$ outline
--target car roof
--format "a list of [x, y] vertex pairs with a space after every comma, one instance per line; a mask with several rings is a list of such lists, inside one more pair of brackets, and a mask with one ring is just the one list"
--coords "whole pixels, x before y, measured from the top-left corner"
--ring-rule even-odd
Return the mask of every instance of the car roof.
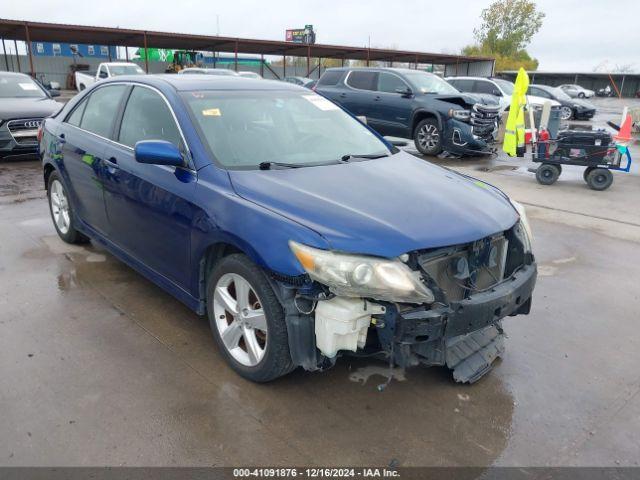
[[237, 76], [215, 76], [204, 74], [178, 75], [177, 74], [153, 74], [149, 75], [132, 75], [120, 76], [100, 82], [101, 84], [123, 82], [129, 82], [149, 85], [158, 88], [170, 86], [179, 91], [231, 90], [282, 90], [301, 91], [309, 93], [309, 90], [293, 84], [272, 80], [259, 79]]
[[355, 71], [359, 70], [364, 71], [384, 71], [400, 73], [412, 73], [419, 72], [432, 74], [431, 72], [427, 72], [423, 70], [418, 70], [406, 68], [386, 67], [334, 67], [332, 68], [328, 68], [324, 71]]

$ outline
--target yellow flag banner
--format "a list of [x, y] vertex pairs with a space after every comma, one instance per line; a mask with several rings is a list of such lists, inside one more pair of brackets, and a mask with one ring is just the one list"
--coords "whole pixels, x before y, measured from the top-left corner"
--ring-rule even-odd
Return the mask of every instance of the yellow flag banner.
[[509, 113], [506, 124], [503, 146], [503, 151], [510, 156], [516, 156], [519, 148], [524, 150], [525, 144], [525, 133], [524, 110], [526, 103], [526, 94], [529, 84], [529, 78], [527, 72], [521, 67], [519, 71], [515, 82], [514, 89], [511, 99], [511, 103]]

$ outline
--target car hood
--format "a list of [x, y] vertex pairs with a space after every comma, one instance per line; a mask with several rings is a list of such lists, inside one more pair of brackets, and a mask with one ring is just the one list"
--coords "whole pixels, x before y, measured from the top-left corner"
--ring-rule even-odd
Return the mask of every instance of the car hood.
[[312, 229], [324, 237], [334, 250], [388, 257], [393, 257], [414, 250], [466, 243], [511, 228], [519, 217], [508, 200], [495, 188], [426, 162], [405, 152], [401, 152], [387, 158], [334, 165], [293, 169], [259, 170], [229, 170], [231, 182], [238, 195]]
[[569, 101], [566, 102], [573, 104], [571, 105], [576, 105], [584, 109], [595, 109], [594, 105], [588, 102], [581, 99], [575, 98], [574, 98]]
[[48, 98], [3, 98], [0, 102], [0, 120], [4, 120], [20, 118], [26, 118], [47, 117], [57, 112], [63, 105], [60, 103]]
[[431, 94], [422, 94], [425, 99], [435, 99], [446, 102], [453, 103], [460, 105], [465, 104], [470, 107], [478, 103], [485, 105], [498, 106], [497, 97], [489, 94], [467, 93], [460, 93], [456, 94], [439, 94], [435, 95]]

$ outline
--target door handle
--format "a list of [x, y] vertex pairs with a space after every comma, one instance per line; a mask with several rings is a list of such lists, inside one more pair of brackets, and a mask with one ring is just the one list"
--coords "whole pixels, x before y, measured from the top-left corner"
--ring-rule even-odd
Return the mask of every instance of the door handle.
[[346, 98], [347, 96], [347, 94], [345, 93], [340, 93], [339, 96], [341, 98]]
[[377, 95], [379, 96], [374, 97], [374, 101], [379, 101], [381, 100], [381, 96]]
[[109, 170], [113, 170], [118, 169], [118, 163], [116, 158], [115, 157], [111, 157], [108, 159], [104, 159], [104, 163], [105, 163]]

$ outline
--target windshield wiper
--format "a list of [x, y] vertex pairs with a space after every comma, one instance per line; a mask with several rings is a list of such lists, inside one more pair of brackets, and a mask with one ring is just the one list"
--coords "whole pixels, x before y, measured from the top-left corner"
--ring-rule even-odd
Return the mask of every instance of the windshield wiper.
[[381, 154], [349, 154], [343, 155], [340, 160], [344, 162], [348, 162], [352, 159], [376, 159], [386, 157], [390, 156], [389, 155], [385, 153]]
[[301, 164], [286, 163], [271, 161], [264, 161], [266, 162], [262, 162], [258, 165], [260, 170], [267, 170], [271, 169], [272, 166], [275, 166], [285, 168], [299, 168], [305, 166]]

